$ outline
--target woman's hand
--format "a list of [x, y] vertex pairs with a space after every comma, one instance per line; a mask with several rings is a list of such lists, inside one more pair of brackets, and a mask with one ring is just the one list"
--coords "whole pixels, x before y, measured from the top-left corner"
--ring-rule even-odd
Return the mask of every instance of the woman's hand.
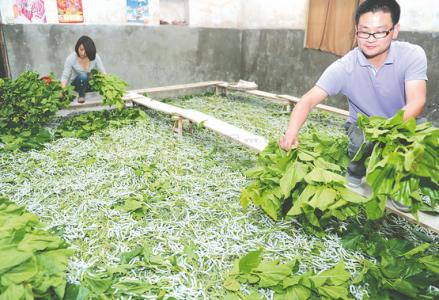
[[287, 131], [281, 139], [280, 138], [279, 144], [281, 148], [287, 151], [288, 151], [294, 148], [297, 148], [299, 144], [298, 134], [291, 133]]

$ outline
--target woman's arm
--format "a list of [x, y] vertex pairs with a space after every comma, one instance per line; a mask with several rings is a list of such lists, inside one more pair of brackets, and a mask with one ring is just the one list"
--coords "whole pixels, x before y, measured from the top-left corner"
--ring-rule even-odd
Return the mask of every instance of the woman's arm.
[[63, 88], [66, 86], [71, 76], [73, 67], [72, 59], [72, 55], [69, 55], [66, 59], [64, 66], [64, 67], [61, 78], [61, 84]]
[[99, 55], [97, 53], [96, 55], [96, 59], [95, 57], [96, 63], [96, 68], [99, 72], [103, 73], [107, 73], [106, 72], [101, 59]]

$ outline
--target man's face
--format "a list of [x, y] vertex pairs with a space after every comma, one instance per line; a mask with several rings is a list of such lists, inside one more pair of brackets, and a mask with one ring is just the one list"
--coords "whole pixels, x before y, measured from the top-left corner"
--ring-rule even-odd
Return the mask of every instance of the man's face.
[[[383, 55], [386, 55], [391, 43], [392, 39], [396, 39], [399, 32], [399, 24], [393, 25], [391, 17], [391, 13], [379, 11], [374, 13], [370, 12], [363, 14], [360, 18], [356, 28], [357, 32], [357, 43], [359, 47], [368, 59], [373, 58]], [[367, 36], [367, 33], [377, 33], [376, 36], [380, 35], [385, 37], [377, 38], [373, 36], [369, 36], [368, 38], [364, 38], [358, 37], [359, 33]], [[388, 32], [387, 36], [384, 35]]]

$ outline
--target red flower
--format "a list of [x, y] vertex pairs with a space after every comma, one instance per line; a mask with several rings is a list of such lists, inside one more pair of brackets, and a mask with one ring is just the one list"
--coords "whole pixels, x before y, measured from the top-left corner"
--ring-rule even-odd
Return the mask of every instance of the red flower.
[[48, 86], [51, 82], [52, 80], [52, 78], [50, 76], [44, 76], [40, 78], [41, 80], [45, 81]]

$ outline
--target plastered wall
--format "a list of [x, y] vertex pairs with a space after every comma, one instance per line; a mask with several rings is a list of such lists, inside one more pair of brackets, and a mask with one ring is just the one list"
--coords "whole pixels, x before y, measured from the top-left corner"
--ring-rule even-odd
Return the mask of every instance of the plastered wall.
[[[276, 0], [272, 1], [262, 0], [149, 0], [152, 21], [151, 24], [158, 25], [160, 17], [160, 5], [163, 5], [163, 19], [170, 20], [174, 14], [178, 19], [187, 18], [190, 26], [198, 27], [253, 29], [306, 29], [309, 0]], [[401, 26], [403, 31], [439, 32], [439, 0], [398, 0], [402, 9]], [[126, 0], [82, 0], [85, 24], [126, 24]], [[14, 23], [12, 16], [12, 4], [16, 0], [0, 0], [0, 10], [3, 23]], [[47, 22], [53, 24], [58, 23], [56, 0], [44, 0], [47, 18]]]
[[[307, 15], [309, 0], [276, 0], [272, 1], [260, 0], [190, 0], [190, 25], [197, 27], [234, 27], [244, 29], [306, 29]], [[398, 0], [402, 11], [400, 23], [403, 31], [439, 32], [439, 0]]]

